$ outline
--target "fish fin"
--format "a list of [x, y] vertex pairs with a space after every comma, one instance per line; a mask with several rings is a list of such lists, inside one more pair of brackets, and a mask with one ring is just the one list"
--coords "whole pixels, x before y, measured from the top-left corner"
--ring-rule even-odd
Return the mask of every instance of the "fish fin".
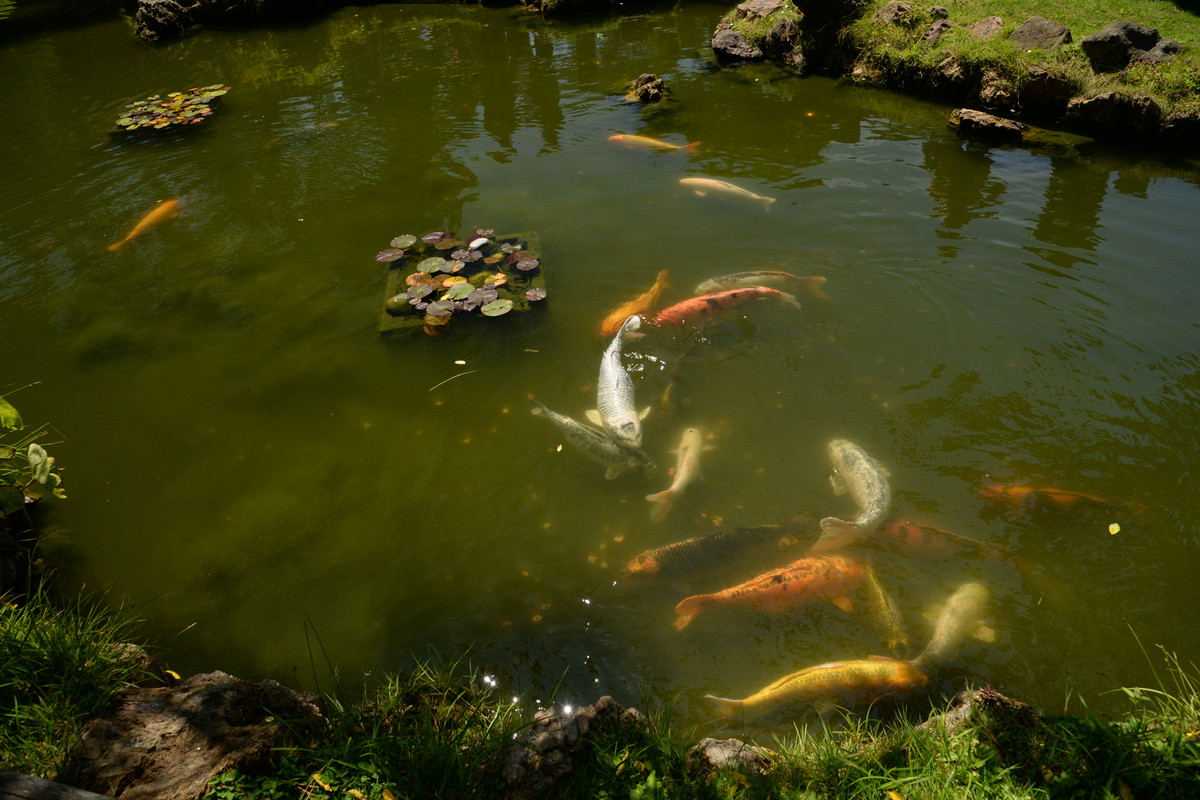
[[897, 659], [891, 657], [874, 654], [868, 656], [868, 660], [878, 661], [895, 662]]
[[996, 641], [997, 635], [995, 629], [985, 624], [978, 624], [972, 632], [972, 636], [980, 641], [987, 643], [992, 643]]
[[742, 705], [741, 701], [710, 695], [705, 695], [705, 699], [713, 701], [714, 711], [714, 716], [723, 719], [732, 719], [740, 709]]
[[533, 415], [542, 416], [545, 410], [545, 406], [538, 401], [530, 397], [530, 401], [532, 405], [531, 412]]
[[598, 410], [594, 409], [590, 409], [585, 412], [585, 416], [588, 421], [598, 426], [603, 426], [602, 418]]
[[702, 190], [696, 189], [694, 191], [696, 195], [702, 197], [706, 196], [706, 192]]
[[646, 334], [639, 330], [631, 330], [623, 334], [625, 341], [636, 341], [644, 338]]
[[785, 302], [797, 308], [803, 308], [794, 295], [786, 292], [781, 292], [781, 299]]
[[818, 555], [838, 550], [853, 543], [857, 539], [858, 531], [853, 527], [836, 518], [829, 517], [821, 521], [822, 534], [810, 548], [810, 555]]
[[776, 202], [776, 198], [768, 197], [763, 197], [761, 198], [763, 205], [764, 211], [769, 211], [771, 205]]
[[843, 611], [848, 613], [853, 610], [853, 604], [849, 597], [843, 595], [836, 597], [830, 598], [832, 603]]
[[653, 406], [647, 406], [639, 413], [639, 419], [645, 419], [651, 412]]
[[705, 608], [711, 596], [702, 594], [689, 596], [677, 604], [674, 610], [682, 619], [676, 621], [676, 627], [680, 629], [688, 624], [692, 618]]
[[806, 285], [812, 295], [818, 298], [828, 300], [833, 298], [821, 288], [828, 280], [822, 276], [812, 276], [807, 279]]
[[676, 629], [681, 631], [689, 625], [694, 615], [684, 615], [678, 617], [674, 623]]
[[665, 518], [671, 509], [673, 504], [673, 494], [670, 488], [661, 492], [647, 495], [645, 499], [655, 504], [650, 511], [650, 519], [655, 522], [658, 522]]
[[830, 697], [824, 697], [815, 701], [814, 707], [821, 719], [827, 722], [829, 717], [837, 707], [835, 702]]
[[700, 144], [699, 140], [684, 145], [679, 148], [682, 150], [695, 150]]
[[607, 468], [605, 475], [606, 479], [611, 480], [617, 478], [622, 472], [624, 468], [620, 465], [612, 465]]

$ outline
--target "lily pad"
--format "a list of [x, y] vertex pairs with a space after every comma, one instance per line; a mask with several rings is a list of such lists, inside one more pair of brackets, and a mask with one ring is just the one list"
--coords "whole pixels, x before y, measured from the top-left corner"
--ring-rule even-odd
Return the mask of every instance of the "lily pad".
[[435, 244], [446, 239], [450, 239], [454, 238], [454, 234], [451, 232], [430, 232], [421, 237], [422, 241], [431, 244]]
[[491, 237], [494, 233], [494, 229], [490, 228], [477, 228], [475, 232], [478, 237]]
[[441, 272], [447, 265], [446, 260], [438, 256], [433, 256], [424, 259], [417, 264], [417, 269], [422, 272], [428, 273]]
[[416, 298], [424, 298], [434, 291], [433, 287], [428, 284], [420, 284], [409, 287], [406, 291], [405, 295], [411, 299]]
[[467, 302], [473, 302], [479, 305], [484, 305], [498, 299], [498, 293], [494, 287], [486, 286], [474, 290], [468, 295]]
[[432, 303], [425, 309], [427, 316], [432, 316], [439, 317], [451, 315], [453, 310], [451, 302], [444, 299], [440, 299]]
[[500, 316], [505, 314], [512, 310], [513, 306], [513, 301], [509, 299], [506, 298], [502, 299], [498, 299], [484, 305], [479, 309], [484, 316], [493, 317]]
[[525, 296], [529, 300], [535, 302], [544, 299], [547, 295], [545, 288], [535, 287], [526, 291]]
[[380, 262], [389, 263], [395, 261], [404, 256], [406, 250], [395, 248], [390, 248], [382, 251], [376, 256], [376, 260]]
[[449, 250], [460, 246], [464, 243], [456, 239], [452, 238], [446, 239], [433, 243], [434, 247], [439, 250]]
[[486, 282], [491, 284], [496, 287], [504, 285], [508, 282], [508, 276], [504, 273], [498, 272], [488, 276]]
[[539, 260], [523, 258], [518, 260], [515, 264], [516, 269], [523, 271], [529, 271], [537, 268], [540, 264]]
[[493, 265], [497, 263], [505, 257], [502, 253], [496, 253], [491, 255], [484, 258], [484, 263], [486, 264]]
[[460, 259], [456, 259], [449, 262], [447, 269], [450, 272], [457, 273], [463, 270], [466, 266], [466, 262]]
[[435, 276], [421, 272], [415, 272], [406, 276], [405, 281], [406, 285], [413, 286], [433, 282], [438, 280]]
[[468, 263], [473, 262], [483, 257], [483, 255], [476, 250], [464, 249], [460, 249], [451, 253], [451, 258], [464, 261]]
[[458, 301], [466, 298], [475, 290], [467, 283], [461, 283], [451, 286], [442, 298], [443, 300]]
[[417, 242], [417, 238], [410, 234], [403, 234], [391, 240], [390, 245], [394, 248], [407, 249]]
[[441, 285], [446, 288], [456, 285], [463, 284], [467, 284], [467, 278], [459, 275], [452, 275], [447, 277], [441, 281]]

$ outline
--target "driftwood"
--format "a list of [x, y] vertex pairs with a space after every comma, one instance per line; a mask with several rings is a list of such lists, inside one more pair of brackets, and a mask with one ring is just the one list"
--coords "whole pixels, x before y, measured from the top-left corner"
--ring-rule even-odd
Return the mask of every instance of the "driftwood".
[[31, 776], [0, 770], [0, 800], [114, 800], [110, 797]]

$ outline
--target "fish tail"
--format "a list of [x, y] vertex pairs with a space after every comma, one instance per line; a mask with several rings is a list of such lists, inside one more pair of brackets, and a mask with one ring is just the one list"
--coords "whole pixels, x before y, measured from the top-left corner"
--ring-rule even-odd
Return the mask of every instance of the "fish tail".
[[124, 239], [109, 246], [107, 250], [114, 251], [119, 251], [128, 241], [128, 239]]
[[651, 521], [658, 522], [665, 518], [671, 509], [673, 504], [673, 493], [670, 488], [661, 492], [647, 495], [645, 499], [655, 504], [651, 509], [650, 515]]
[[776, 202], [776, 198], [768, 197], [761, 197], [764, 211], [769, 211], [771, 205]]
[[710, 599], [710, 595], [694, 595], [683, 600], [676, 606], [675, 611], [678, 617], [674, 624], [677, 630], [681, 630], [689, 625], [692, 619], [704, 609], [709, 603]]
[[695, 151], [698, 147], [700, 145], [700, 141], [696, 141], [687, 144], [680, 147], [681, 150]]
[[827, 300], [832, 299], [830, 295], [821, 288], [827, 281], [826, 277], [816, 276], [809, 279], [808, 287], [812, 295], [818, 298]]
[[710, 695], [705, 695], [705, 699], [713, 701], [714, 715], [721, 719], [732, 719], [741, 708], [741, 701]]
[[794, 295], [785, 292], [781, 292], [781, 299], [785, 302], [797, 308], [801, 308], [802, 306]]

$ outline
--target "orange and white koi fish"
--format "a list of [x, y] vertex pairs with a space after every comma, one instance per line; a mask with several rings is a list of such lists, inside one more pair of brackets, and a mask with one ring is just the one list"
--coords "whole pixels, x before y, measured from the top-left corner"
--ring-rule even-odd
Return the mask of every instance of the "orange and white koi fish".
[[718, 292], [688, 299], [662, 310], [650, 321], [654, 324], [679, 324], [689, 321], [706, 319], [726, 310], [752, 300], [764, 300], [777, 299], [799, 308], [800, 304], [793, 295], [772, 288], [755, 286]]
[[179, 200], [171, 199], [159, 204], [144, 217], [128, 234], [125, 238], [109, 246], [109, 251], [117, 251], [129, 242], [165, 220], [178, 215]]
[[601, 337], [607, 337], [615, 335], [627, 318], [633, 315], [645, 316], [657, 311], [662, 293], [670, 285], [667, 281], [668, 270], [664, 269], [659, 272], [652, 287], [637, 297], [622, 304], [607, 315], [601, 325]]
[[820, 287], [828, 281], [825, 277], [819, 276], [800, 277], [786, 271], [776, 270], [754, 270], [726, 275], [706, 280], [696, 287], [694, 294], [700, 295], [737, 288], [753, 286], [766, 286], [783, 289], [798, 287], [804, 288], [818, 298], [831, 299]]
[[1138, 515], [1144, 514], [1148, 508], [1143, 504], [1131, 501], [1115, 501], [1071, 490], [1055, 488], [1035, 488], [1027, 486], [1019, 486], [994, 484], [983, 487], [978, 493], [982, 499], [1008, 505], [1017, 511], [1069, 511], [1087, 514], [1103, 511], [1108, 512], [1123, 509]]
[[677, 604], [675, 611], [678, 616], [674, 626], [682, 631], [695, 616], [705, 609], [716, 605], [747, 604], [764, 613], [776, 613], [796, 609], [809, 602], [827, 600], [848, 613], [854, 606], [847, 594], [857, 588], [864, 575], [863, 569], [857, 561], [841, 556], [820, 556], [801, 559], [781, 568], [769, 571], [741, 584], [714, 593], [691, 596]]
[[722, 180], [704, 177], [698, 178], [684, 178], [680, 180], [680, 184], [692, 189], [697, 195], [702, 197], [709, 194], [746, 199], [760, 204], [767, 211], [777, 198], [758, 195], [744, 188]]
[[677, 459], [674, 478], [670, 487], [664, 491], [647, 495], [645, 499], [654, 504], [650, 513], [651, 520], [656, 522], [664, 519], [671, 509], [675, 500], [698, 475], [700, 453], [704, 447], [702, 434], [698, 428], [690, 427], [683, 432], [677, 451]]
[[929, 679], [914, 663], [881, 656], [872, 656], [867, 659], [832, 662], [808, 668], [787, 676], [742, 699], [732, 699], [706, 695], [717, 704], [715, 715], [721, 718], [730, 719], [740, 712], [754, 712], [766, 710], [783, 704], [806, 701], [818, 702], [838, 701], [858, 704], [870, 702], [885, 694], [910, 691], [924, 687]]
[[616, 134], [608, 137], [609, 141], [618, 143], [626, 146], [646, 149], [677, 150], [694, 150], [700, 143], [699, 141], [678, 145], [659, 139], [637, 135], [627, 134]]

